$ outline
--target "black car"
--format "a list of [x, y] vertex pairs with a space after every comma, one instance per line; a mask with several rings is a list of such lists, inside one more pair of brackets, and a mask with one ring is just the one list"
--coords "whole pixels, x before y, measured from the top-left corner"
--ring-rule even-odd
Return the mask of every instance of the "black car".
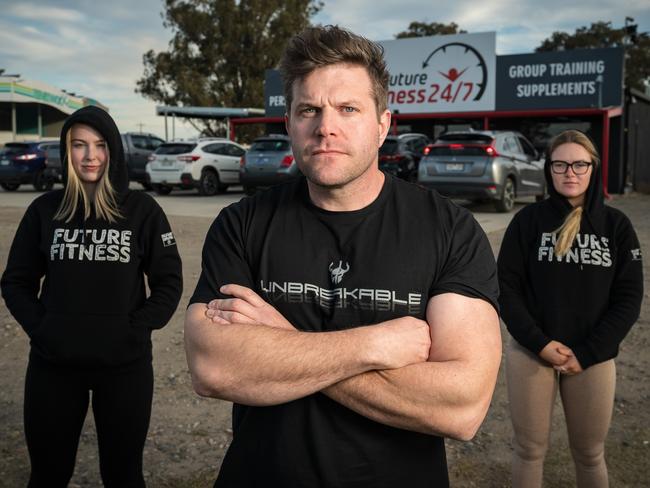
[[47, 191], [51, 189], [53, 185], [53, 181], [46, 172], [46, 152], [40, 148], [40, 142], [11, 142], [6, 144], [0, 151], [0, 187], [7, 191], [14, 191], [18, 189], [21, 184], [27, 183], [32, 184], [37, 191]]
[[39, 144], [39, 148], [45, 152], [46, 157], [45, 166], [46, 164], [45, 172], [45, 176], [53, 182], [53, 183], [62, 182], [62, 167], [60, 155], [60, 143], [57, 141], [50, 141]]
[[417, 177], [417, 171], [420, 159], [422, 158], [424, 149], [431, 141], [426, 135], [415, 133], [407, 133], [395, 136], [391, 135], [387, 136], [383, 144], [379, 150], [379, 166], [381, 170], [391, 173], [403, 179], [410, 181], [415, 181]]
[[121, 134], [126, 162], [130, 181], [134, 181], [140, 183], [146, 190], [151, 190], [152, 188], [147, 179], [146, 166], [152, 153], [165, 142], [162, 138], [158, 137], [153, 134], [145, 133], [134, 133], [129, 132]]

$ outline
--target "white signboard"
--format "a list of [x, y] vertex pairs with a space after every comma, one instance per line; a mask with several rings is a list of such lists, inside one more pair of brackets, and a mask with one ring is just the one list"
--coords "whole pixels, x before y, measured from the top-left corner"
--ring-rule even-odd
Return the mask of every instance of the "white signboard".
[[390, 110], [397, 113], [434, 113], [478, 111], [492, 111], [495, 107], [496, 36], [494, 32], [400, 39], [379, 42], [385, 49], [385, 57], [390, 75], [388, 100]]

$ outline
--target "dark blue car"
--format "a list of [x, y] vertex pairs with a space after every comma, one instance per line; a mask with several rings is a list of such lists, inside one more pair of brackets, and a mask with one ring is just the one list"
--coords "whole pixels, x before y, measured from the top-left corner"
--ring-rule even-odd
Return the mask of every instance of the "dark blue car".
[[7, 191], [15, 191], [22, 184], [32, 184], [37, 191], [47, 191], [52, 188], [54, 180], [46, 171], [47, 154], [40, 146], [41, 142], [11, 142], [6, 144], [0, 151], [0, 187]]

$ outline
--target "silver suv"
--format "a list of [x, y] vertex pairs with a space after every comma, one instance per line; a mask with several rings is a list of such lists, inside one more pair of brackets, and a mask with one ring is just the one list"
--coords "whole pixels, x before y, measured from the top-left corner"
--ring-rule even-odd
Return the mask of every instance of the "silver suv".
[[492, 200], [498, 212], [508, 212], [513, 209], [515, 198], [522, 196], [533, 195], [540, 199], [545, 196], [544, 162], [532, 145], [521, 133], [513, 131], [461, 131], [442, 134], [432, 145], [425, 147], [425, 156], [421, 159], [418, 174], [418, 181], [421, 185], [435, 189], [443, 195], [474, 200]]

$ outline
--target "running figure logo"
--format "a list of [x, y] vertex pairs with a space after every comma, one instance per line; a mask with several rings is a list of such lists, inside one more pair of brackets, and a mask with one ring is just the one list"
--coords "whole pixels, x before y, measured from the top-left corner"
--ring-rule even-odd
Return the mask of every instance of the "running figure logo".
[[331, 280], [333, 284], [338, 284], [342, 281], [344, 274], [348, 272], [350, 268], [349, 263], [346, 262], [346, 268], [343, 268], [342, 261], [339, 261], [338, 267], [334, 268], [334, 262], [331, 262], [329, 266], [329, 270], [331, 274]]

